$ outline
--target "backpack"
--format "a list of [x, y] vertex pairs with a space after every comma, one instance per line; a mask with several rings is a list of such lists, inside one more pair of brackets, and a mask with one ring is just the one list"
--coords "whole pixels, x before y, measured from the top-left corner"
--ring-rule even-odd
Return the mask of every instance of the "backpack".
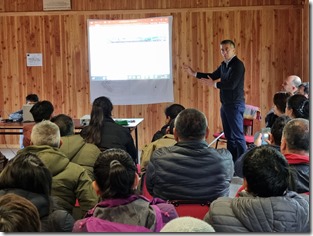
[[[162, 214], [163, 214], [160, 209], [154, 201], [149, 204], [154, 210], [156, 218], [156, 222], [154, 231], [151, 230], [143, 226], [133, 225], [115, 222], [110, 221], [99, 218], [92, 215], [95, 208], [87, 213], [87, 217], [75, 223], [73, 230], [73, 232], [156, 232], [160, 232], [161, 228], [168, 222], [164, 222]], [[138, 196], [146, 200], [147, 200], [144, 196]], [[173, 216], [177, 217], [176, 210]], [[171, 211], [170, 214], [168, 214], [164, 217], [168, 217], [172, 213]], [[174, 210], [176, 209], [173, 207]]]
[[8, 163], [8, 159], [0, 152], [0, 174], [4, 168], [7, 164]]

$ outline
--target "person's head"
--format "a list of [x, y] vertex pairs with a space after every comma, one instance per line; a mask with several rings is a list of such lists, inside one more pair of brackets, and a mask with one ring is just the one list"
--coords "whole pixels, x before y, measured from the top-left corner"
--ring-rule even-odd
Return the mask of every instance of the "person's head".
[[37, 208], [30, 201], [25, 198], [18, 195], [11, 193], [10, 193], [0, 196], [0, 232], [40, 232], [41, 224], [39, 214]]
[[166, 117], [167, 124], [169, 124], [171, 120], [175, 119], [176, 117], [179, 113], [180, 112], [185, 109], [184, 106], [183, 106], [179, 104], [173, 104], [166, 107], [166, 108], [164, 112]]
[[281, 143], [281, 152], [284, 153], [309, 154], [310, 142], [309, 122], [307, 119], [299, 118], [294, 118], [296, 119], [291, 119], [285, 126], [283, 130], [282, 138]]
[[92, 105], [91, 118], [90, 123], [92, 123], [92, 120], [98, 120], [102, 121], [105, 118], [111, 117], [112, 115], [113, 105], [109, 98], [105, 97], [106, 96], [102, 96], [95, 99]]
[[274, 103], [273, 110], [275, 115], [279, 116], [284, 114], [285, 113], [287, 98], [291, 96], [291, 93], [287, 92], [278, 92], [274, 95], [273, 100], [273, 105]]
[[308, 99], [303, 95], [299, 94], [295, 94], [287, 99], [286, 110], [286, 115], [287, 115], [291, 118], [302, 118], [309, 119], [309, 99]]
[[174, 135], [176, 140], [178, 141], [199, 140], [203, 140], [207, 138], [208, 134], [208, 126], [206, 117], [203, 113], [196, 109], [190, 108], [184, 110], [179, 113], [175, 120], [174, 127]]
[[0, 175], [0, 189], [23, 189], [23, 190], [35, 193], [42, 194], [46, 196], [50, 196], [51, 192], [52, 180], [51, 174], [49, 170], [35, 153], [20, 153], [10, 160], [6, 166], [3, 170]]
[[271, 128], [271, 135], [272, 143], [273, 143], [278, 146], [280, 146], [281, 145], [282, 133], [285, 126], [291, 119], [291, 118], [285, 115], [283, 115], [278, 117], [277, 117], [274, 122]]
[[136, 172], [137, 169], [130, 155], [126, 151], [119, 149], [113, 148], [115, 149], [108, 149], [101, 153], [99, 155], [94, 165], [94, 172], [95, 181], [93, 182], [93, 186], [98, 195], [102, 196], [102, 199], [118, 198], [126, 198], [134, 193], [134, 192], [137, 187], [139, 179], [138, 175]]
[[30, 111], [33, 116], [35, 122], [39, 122], [43, 120], [50, 120], [51, 117], [54, 110], [54, 108], [51, 102], [46, 100], [42, 101], [40, 101], [34, 104], [30, 110]]
[[73, 135], [74, 133], [74, 123], [72, 118], [71, 117], [64, 114], [60, 114], [51, 118], [51, 122], [55, 123], [59, 128], [60, 129], [60, 133], [61, 137], [66, 136]]
[[298, 88], [298, 94], [301, 94], [308, 98], [309, 98], [309, 91], [310, 93], [309, 88], [309, 82], [305, 82], [301, 84], [300, 85]]
[[291, 75], [287, 77], [284, 81], [282, 85], [282, 89], [287, 92], [291, 92], [289, 93], [294, 94], [297, 92], [298, 88], [301, 83], [301, 80], [299, 76], [295, 75]]
[[283, 196], [289, 186], [289, 182], [291, 178], [289, 169], [289, 165], [283, 154], [273, 147], [269, 145], [261, 145], [263, 146], [256, 147], [250, 150], [244, 154], [243, 167], [244, 186], [247, 192], [259, 197], [264, 197]]
[[29, 104], [33, 104], [38, 102], [39, 101], [39, 97], [35, 94], [30, 94], [26, 96], [26, 103]]
[[37, 123], [33, 128], [31, 134], [31, 144], [34, 145], [40, 146], [42, 145], [46, 145], [57, 148], [60, 147], [61, 141], [60, 134], [60, 130], [58, 126], [52, 122], [48, 120], [44, 120], [44, 121]]
[[231, 59], [235, 54], [235, 43], [231, 40], [227, 39], [220, 42], [220, 47], [221, 53], [225, 61], [227, 61]]
[[160, 232], [209, 232], [215, 232], [214, 228], [211, 225], [204, 221], [193, 217], [187, 216], [183, 216], [185, 217], [179, 217], [174, 219], [169, 222], [162, 228]]

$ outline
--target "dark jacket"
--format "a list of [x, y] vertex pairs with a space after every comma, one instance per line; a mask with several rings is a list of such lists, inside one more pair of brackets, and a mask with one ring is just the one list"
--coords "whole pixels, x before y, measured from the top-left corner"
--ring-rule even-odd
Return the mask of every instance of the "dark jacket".
[[148, 165], [146, 176], [146, 185], [149, 192], [152, 196], [167, 200], [197, 200], [212, 201], [221, 196], [228, 196], [229, 192], [230, 182], [233, 176], [234, 168], [231, 153], [226, 149], [216, 149], [209, 147], [205, 141], [191, 141], [187, 142], [179, 142], [173, 146], [160, 148], [155, 150]]
[[224, 60], [219, 67], [212, 73], [205, 73], [197, 72], [196, 78], [207, 78], [208, 74], [213, 80], [221, 79], [221, 81], [216, 84], [217, 88], [220, 89], [220, 100], [222, 104], [232, 104], [245, 101], [244, 94], [244, 82], [245, 68], [243, 62], [236, 56], [234, 56], [229, 63], [227, 67]]
[[34, 204], [38, 210], [41, 222], [41, 232], [71, 232], [74, 224], [74, 219], [67, 211], [58, 209], [54, 205], [52, 199], [46, 196], [39, 194], [27, 191], [20, 189], [0, 189], [0, 195], [8, 194], [9, 193], [13, 193], [25, 198]]
[[[134, 161], [137, 160], [138, 153], [135, 147], [133, 139], [128, 128], [122, 126], [116, 123], [115, 122], [112, 118], [106, 118], [105, 117], [103, 126], [101, 130], [101, 143], [97, 146], [102, 150], [108, 149], [111, 148], [120, 148], [126, 151], [130, 154]], [[81, 135], [84, 139], [86, 136], [85, 131], [87, 130], [83, 129], [81, 132]]]
[[309, 232], [310, 223], [309, 204], [308, 196], [301, 196], [294, 192], [289, 192], [284, 196], [261, 198], [263, 197], [255, 197], [244, 191], [239, 193], [239, 197], [231, 198], [222, 197], [211, 203], [209, 211], [204, 218], [205, 221], [212, 225], [216, 232], [227, 232], [231, 233], [248, 232], [278, 232], [282, 233]]
[[154, 134], [151, 142], [153, 142], [163, 137], [166, 133], [167, 127], [168, 129], [169, 124], [164, 125], [161, 129], [161, 130], [158, 131]]

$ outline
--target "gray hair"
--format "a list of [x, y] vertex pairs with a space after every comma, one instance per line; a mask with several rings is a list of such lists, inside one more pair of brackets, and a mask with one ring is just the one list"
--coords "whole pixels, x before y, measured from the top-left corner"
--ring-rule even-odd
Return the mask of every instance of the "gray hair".
[[54, 123], [48, 120], [44, 120], [44, 121], [38, 123], [33, 127], [31, 135], [31, 141], [33, 144], [38, 146], [43, 145], [47, 145], [53, 147], [57, 147], [57, 149], [60, 145], [60, 131], [58, 126]]

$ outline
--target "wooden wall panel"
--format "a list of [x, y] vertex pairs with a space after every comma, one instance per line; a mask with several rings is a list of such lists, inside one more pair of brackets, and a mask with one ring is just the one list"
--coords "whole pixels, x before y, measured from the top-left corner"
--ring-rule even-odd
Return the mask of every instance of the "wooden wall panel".
[[[49, 100], [55, 105], [55, 114], [64, 113], [76, 118], [90, 113], [91, 107], [89, 96], [88, 59], [88, 44], [86, 22], [89, 18], [121, 19], [150, 17], [166, 15], [173, 15], [173, 70], [175, 102], [202, 110], [207, 115], [211, 133], [222, 129], [219, 113], [220, 104], [218, 90], [203, 85], [197, 80], [188, 76], [182, 69], [184, 63], [200, 71], [212, 71], [220, 65], [222, 59], [219, 49], [219, 44], [222, 39], [231, 38], [237, 43], [237, 55], [244, 61], [246, 69], [245, 86], [246, 103], [261, 107], [263, 118], [272, 105], [272, 95], [280, 89], [283, 79], [290, 74], [297, 74], [308, 81], [309, 72], [308, 1], [292, 0], [287, 1], [271, 0], [245, 1], [247, 0], [203, 1], [190, 0], [178, 1], [154, 1], [142, 0], [108, 1], [92, 0], [88, 1], [72, 0], [72, 11], [42, 12], [42, 1], [34, 0], [30, 1], [14, 0], [8, 1], [0, 0], [0, 47], [0, 105], [0, 114], [5, 117], [11, 112], [20, 109], [27, 94], [36, 92], [43, 99]], [[145, 121], [139, 127], [139, 144], [140, 148], [151, 140], [153, 133], [164, 124], [164, 110], [168, 103], [126, 106], [115, 106], [113, 112], [114, 117], [144, 117]], [[43, 53], [43, 67], [26, 67], [26, 53]], [[0, 143], [16, 144], [19, 136], [0, 136]], [[264, 124], [264, 120], [255, 123], [255, 132]], [[208, 141], [213, 139], [211, 135]]]

